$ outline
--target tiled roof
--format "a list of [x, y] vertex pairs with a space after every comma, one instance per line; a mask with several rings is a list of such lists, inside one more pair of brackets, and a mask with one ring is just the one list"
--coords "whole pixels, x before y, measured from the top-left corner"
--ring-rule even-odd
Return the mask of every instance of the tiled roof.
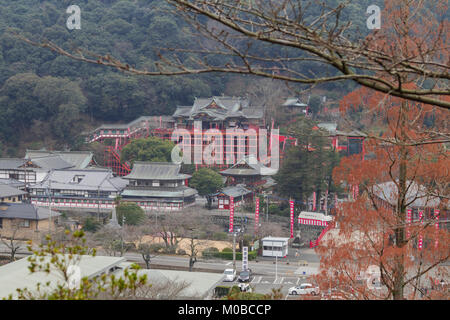
[[[48, 219], [50, 216], [49, 209], [42, 207], [37, 207], [31, 204], [23, 203], [0, 203], [0, 218], [11, 219], [41, 220]], [[60, 213], [52, 210], [52, 217], [55, 217], [61, 215]]]
[[41, 168], [50, 170], [53, 169], [66, 169], [71, 168], [74, 166], [72, 164], [62, 159], [63, 158], [59, 155], [50, 155], [46, 156], [32, 159], [31, 162]]
[[20, 190], [5, 184], [0, 184], [0, 198], [10, 197], [15, 196], [27, 194], [27, 192]]
[[[42, 182], [31, 186], [30, 189], [45, 189], [51, 187], [51, 189], [80, 190], [88, 190], [113, 191], [121, 191], [126, 185], [128, 181], [118, 177], [113, 177], [112, 171], [96, 170], [52, 170]], [[79, 183], [73, 182], [75, 176], [79, 176], [81, 179]]]
[[[236, 164], [231, 167], [220, 172], [221, 174], [228, 175], [273, 175], [278, 171], [265, 166], [258, 161], [256, 157], [249, 155], [239, 160]], [[240, 166], [244, 165], [244, 167]]]
[[303, 103], [302, 103], [299, 98], [288, 98], [283, 104], [282, 106], [292, 106], [301, 107], [305, 107], [308, 105]]
[[127, 198], [147, 198], [145, 197], [152, 198], [156, 198], [160, 197], [171, 198], [188, 197], [197, 194], [196, 190], [188, 187], [182, 186], [184, 187], [170, 188], [151, 187], [144, 189], [137, 189], [127, 188], [123, 191], [121, 195], [124, 199]]
[[223, 188], [219, 193], [223, 193], [228, 196], [231, 197], [237, 197], [245, 195], [252, 193], [252, 191], [247, 189], [242, 185], [237, 185], [235, 186], [231, 186]]
[[0, 158], [0, 169], [18, 169], [26, 163], [26, 161], [25, 159], [15, 158]]
[[33, 159], [52, 155], [58, 155], [66, 162], [71, 164], [74, 168], [79, 169], [83, 169], [87, 167], [91, 162], [94, 154], [90, 151], [55, 151], [33, 150], [27, 150], [25, 158], [33, 160]]
[[181, 180], [191, 178], [191, 176], [184, 174], [180, 174], [181, 165], [179, 164], [159, 162], [145, 162], [135, 161], [131, 173], [123, 178], [128, 179], [136, 179], [159, 180]]
[[[411, 203], [407, 206], [414, 207], [421, 207], [436, 208], [440, 205], [440, 200], [438, 197], [429, 195], [429, 194], [424, 186], [420, 186], [414, 182], [407, 181], [408, 190], [406, 196], [406, 203]], [[388, 182], [384, 183], [373, 186], [373, 191], [376, 196], [381, 199], [389, 203], [394, 206], [398, 205], [397, 204], [398, 194], [398, 190], [393, 180]]]
[[0, 178], [0, 184], [7, 185], [14, 188], [25, 188], [25, 183], [17, 180], [15, 179], [10, 178], [8, 179]]
[[[224, 120], [227, 118], [236, 118], [240, 117], [249, 118], [254, 118], [258, 119], [263, 117], [264, 112], [262, 108], [252, 107], [249, 104], [249, 100], [241, 97], [235, 97], [216, 96], [209, 98], [196, 98], [193, 105], [189, 107], [185, 106], [179, 106], [173, 115], [175, 117], [186, 117], [192, 120], [197, 114], [204, 113], [217, 120]], [[210, 106], [215, 105], [215, 108]]]

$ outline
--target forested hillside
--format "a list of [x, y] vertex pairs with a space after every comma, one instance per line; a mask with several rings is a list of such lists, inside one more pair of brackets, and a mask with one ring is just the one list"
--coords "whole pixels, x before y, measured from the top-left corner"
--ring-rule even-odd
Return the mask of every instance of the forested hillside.
[[[13, 36], [11, 32], [19, 33], [36, 40], [42, 37], [65, 47], [81, 47], [100, 54], [109, 54], [136, 67], [151, 69], [158, 59], [157, 48], [178, 47], [195, 49], [201, 39], [192, 35], [190, 28], [181, 18], [169, 12], [170, 6], [163, 0], [79, 0], [76, 4], [81, 8], [81, 30], [67, 30], [67, 7], [75, 3], [67, 0], [0, 0], [0, 156], [21, 156], [25, 148], [51, 148], [80, 147], [79, 133], [102, 122], [128, 121], [142, 115], [172, 114], [177, 105], [191, 104], [195, 96], [206, 96], [222, 94], [234, 94], [231, 89], [237, 76], [222, 74], [207, 74], [195, 76], [171, 77], [142, 77], [124, 74], [111, 69], [70, 60], [44, 49], [31, 46]], [[361, 0], [350, 5], [343, 20], [351, 20], [354, 25], [353, 31], [357, 34], [364, 29], [367, 6], [375, 1]], [[328, 84], [325, 89], [344, 93], [348, 91], [345, 83]], [[307, 12], [313, 16], [320, 7], [312, 5]], [[339, 0], [329, 0], [329, 5], [336, 5]], [[257, 48], [257, 50], [280, 50], [276, 48]], [[314, 64], [310, 70], [299, 70], [303, 72], [314, 71]], [[243, 88], [247, 88], [246, 82], [254, 81], [248, 77]]]

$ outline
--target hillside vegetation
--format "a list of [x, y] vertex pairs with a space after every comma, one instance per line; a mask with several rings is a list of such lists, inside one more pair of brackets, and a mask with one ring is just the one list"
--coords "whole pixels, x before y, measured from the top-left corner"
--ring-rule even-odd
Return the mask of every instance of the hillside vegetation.
[[[25, 148], [79, 148], [82, 143], [79, 136], [82, 131], [104, 122], [126, 122], [142, 115], [172, 114], [177, 105], [190, 105], [195, 97], [225, 94], [236, 95], [251, 90], [251, 84], [259, 80], [227, 74], [211, 74], [177, 77], [141, 77], [122, 73], [115, 70], [74, 61], [41, 48], [30, 46], [12, 35], [13, 31], [35, 40], [44, 38], [66, 48], [81, 47], [100, 54], [109, 54], [136, 67], [152, 69], [157, 58], [158, 48], [189, 48], [194, 49], [208, 41], [192, 34], [190, 26], [177, 16], [169, 12], [170, 6], [163, 0], [81, 0], [76, 2], [81, 9], [81, 30], [67, 30], [66, 23], [68, 16], [65, 9], [74, 3], [67, 0], [22, 0], [12, 1], [0, 0], [0, 156], [22, 156]], [[374, 1], [364, 0], [351, 3], [343, 19], [353, 21], [355, 34], [364, 29], [366, 7]], [[321, 88], [341, 92], [348, 91], [347, 83], [336, 83]], [[274, 47], [260, 47], [255, 49], [279, 55], [281, 49]], [[308, 8], [311, 15], [318, 14], [319, 7], [314, 5]], [[329, 5], [338, 5], [338, 0], [328, 0]], [[311, 70], [299, 70], [304, 72], [314, 71], [314, 64], [310, 65]], [[239, 92], [235, 91], [236, 86], [240, 88]], [[181, 57], [186, 58], [190, 52]], [[240, 85], [232, 85], [237, 81]]]

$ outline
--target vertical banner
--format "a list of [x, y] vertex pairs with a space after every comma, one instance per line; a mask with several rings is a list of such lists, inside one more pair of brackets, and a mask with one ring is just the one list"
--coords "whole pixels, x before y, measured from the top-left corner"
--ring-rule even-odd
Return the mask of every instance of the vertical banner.
[[434, 211], [435, 217], [435, 234], [436, 232], [435, 246], [436, 250], [438, 248], [439, 240], [438, 241], [439, 235], [439, 216], [440, 212], [439, 209], [435, 209]]
[[255, 234], [257, 234], [259, 229], [259, 197], [256, 197], [255, 210]]
[[[419, 234], [418, 245], [418, 249], [421, 250], [422, 250], [423, 242], [423, 236], [421, 231]], [[419, 216], [420, 226], [422, 229], [423, 223], [423, 211], [419, 211]]]
[[246, 246], [244, 247], [242, 247], [242, 270], [247, 270], [248, 268], [248, 247]]
[[294, 224], [294, 201], [292, 200], [289, 201], [290, 207], [290, 238], [293, 238], [294, 234], [293, 232]]
[[316, 192], [313, 192], [313, 210], [311, 211], [316, 211]]
[[407, 239], [411, 238], [410, 237], [410, 232], [409, 227], [412, 221], [412, 209], [407, 209], [407, 226], [406, 231], [407, 229], [406, 235], [407, 233]]
[[324, 204], [324, 210], [325, 214], [327, 214], [327, 210], [328, 194], [328, 190], [326, 190]]
[[233, 232], [234, 214], [234, 198], [232, 197], [230, 197], [230, 202], [229, 207], [230, 211], [229, 224], [229, 231], [230, 233]]

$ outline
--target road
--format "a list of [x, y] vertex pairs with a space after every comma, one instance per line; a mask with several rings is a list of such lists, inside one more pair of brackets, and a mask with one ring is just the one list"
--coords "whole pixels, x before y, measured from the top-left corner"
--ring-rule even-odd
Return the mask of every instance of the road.
[[[278, 259], [272, 258], [259, 257], [259, 261], [249, 261], [248, 263], [249, 267], [255, 275], [275, 276], [304, 275], [316, 274], [319, 265], [317, 256], [311, 252], [308, 253], [295, 260]], [[187, 267], [189, 262], [189, 258], [184, 256], [161, 255], [151, 259], [150, 267], [158, 265], [177, 267], [178, 268]], [[218, 272], [222, 273], [225, 268], [232, 268], [233, 262], [226, 260], [207, 260], [199, 259], [194, 266], [197, 269], [208, 270], [212, 272]], [[144, 262], [140, 253], [125, 253], [125, 258], [130, 261], [134, 261], [142, 263]], [[298, 260], [304, 260], [308, 261], [308, 266], [303, 266], [299, 265]], [[236, 261], [236, 269], [240, 271], [242, 267], [242, 261]], [[310, 249], [304, 249], [309, 251]]]
[[[274, 259], [276, 258], [258, 257], [258, 261], [248, 261], [249, 268], [253, 271], [254, 275], [261, 276], [284, 277], [302, 275], [310, 275], [316, 273], [319, 265], [319, 258], [312, 249], [300, 249], [300, 258], [291, 258], [293, 257]], [[160, 255], [151, 259], [150, 267], [160, 267], [178, 269], [187, 269], [189, 262], [188, 256], [164, 255]], [[194, 266], [197, 270], [222, 273], [224, 269], [233, 267], [233, 262], [228, 260], [206, 260], [200, 258]], [[139, 263], [144, 265], [144, 261], [140, 253], [131, 252], [127, 252], [124, 256], [127, 260]], [[26, 256], [29, 253], [24, 245], [16, 254], [18, 258]], [[2, 244], [0, 244], [0, 254], [6, 256], [10, 255], [8, 249]], [[242, 261], [236, 261], [236, 268], [238, 272], [242, 269]], [[299, 265], [299, 260], [308, 262], [308, 266]], [[107, 254], [99, 250], [96, 255], [105, 255]]]

